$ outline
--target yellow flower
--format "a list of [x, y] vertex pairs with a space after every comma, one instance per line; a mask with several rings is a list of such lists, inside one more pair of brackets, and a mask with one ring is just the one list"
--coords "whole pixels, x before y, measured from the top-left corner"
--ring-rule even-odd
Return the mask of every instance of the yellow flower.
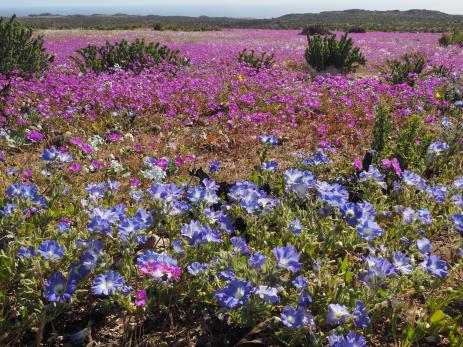
[[435, 95], [435, 96], [437, 99], [441, 98], [441, 94], [437, 92]]
[[245, 79], [243, 75], [239, 74], [238, 76], [238, 80], [240, 81], [244, 81]]

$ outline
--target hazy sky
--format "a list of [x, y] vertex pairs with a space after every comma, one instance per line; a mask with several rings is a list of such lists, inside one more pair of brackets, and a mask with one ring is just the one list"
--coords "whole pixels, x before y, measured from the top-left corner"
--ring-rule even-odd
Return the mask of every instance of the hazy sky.
[[6, 0], [0, 0], [0, 14], [7, 15], [15, 12], [21, 15], [43, 12], [51, 12], [63, 14], [72, 13], [76, 14], [109, 13], [122, 12], [132, 14], [190, 15], [195, 16], [201, 15], [220, 16], [257, 17], [272, 17], [290, 13], [318, 12], [326, 10], [337, 10], [357, 8], [376, 10], [409, 9], [429, 9], [456, 14], [463, 14], [463, 0], [333, 0], [314, 1], [306, 0], [287, 0], [283, 1], [269, 0], [131, 0]]

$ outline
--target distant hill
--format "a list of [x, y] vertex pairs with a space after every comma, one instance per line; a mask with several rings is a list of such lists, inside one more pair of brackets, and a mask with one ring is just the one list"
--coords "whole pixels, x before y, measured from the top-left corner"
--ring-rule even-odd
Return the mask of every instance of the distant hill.
[[320, 24], [331, 30], [346, 30], [350, 28], [359, 26], [371, 31], [407, 31], [438, 32], [447, 31], [454, 28], [463, 29], [463, 15], [451, 15], [437, 11], [413, 9], [406, 11], [372, 11], [356, 9], [341, 11], [327, 11], [318, 13], [290, 14], [270, 19], [246, 19], [222, 17], [209, 17], [205, 16], [197, 17], [148, 15], [144, 16], [128, 15], [120, 13], [112, 15], [92, 15], [88, 16], [80, 15], [60, 16], [48, 14], [34, 15], [19, 18], [20, 20], [31, 26], [38, 28], [54, 28], [127, 29], [146, 27], [154, 28], [155, 24], [158, 29], [200, 30], [227, 28], [262, 28], [285, 29], [300, 29], [306, 26]]

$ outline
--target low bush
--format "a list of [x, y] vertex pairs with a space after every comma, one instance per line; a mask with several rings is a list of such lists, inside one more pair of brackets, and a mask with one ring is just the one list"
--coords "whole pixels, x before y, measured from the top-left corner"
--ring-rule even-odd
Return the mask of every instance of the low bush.
[[17, 21], [15, 15], [7, 21], [0, 17], [0, 73], [8, 77], [12, 75], [18, 75], [25, 77], [41, 72], [47, 68], [48, 64], [52, 59], [52, 56], [47, 53], [43, 45], [43, 40], [42, 36], [34, 36], [33, 30], [26, 27]]
[[425, 54], [418, 52], [411, 53], [407, 53], [402, 56], [401, 59], [392, 59], [387, 61], [386, 68], [382, 71], [386, 79], [389, 83], [394, 85], [398, 84], [402, 84], [406, 83], [410, 86], [414, 86], [417, 78], [423, 71], [426, 66], [427, 60]]
[[332, 67], [344, 73], [353, 72], [361, 65], [365, 64], [366, 60], [358, 47], [353, 47], [353, 42], [351, 38], [347, 38], [347, 33], [338, 40], [335, 35], [328, 37], [322, 37], [318, 35], [313, 36], [307, 35], [308, 41], [308, 48], [306, 49], [305, 56], [306, 61], [317, 71], [322, 71]]
[[116, 72], [120, 70], [131, 70], [138, 73], [145, 69], [159, 64], [165, 62], [177, 66], [187, 64], [189, 60], [179, 57], [179, 50], [172, 50], [168, 47], [159, 43], [151, 43], [147, 45], [143, 39], [138, 39], [132, 43], [128, 43], [126, 40], [113, 44], [107, 41], [104, 46], [89, 45], [76, 51], [80, 55], [70, 57], [76, 64], [79, 69], [84, 73], [91, 71], [98, 74], [104, 72]]
[[248, 53], [247, 49], [242, 50], [238, 56], [238, 60], [240, 64], [246, 64], [253, 67], [258, 71], [263, 68], [267, 68], [271, 67], [274, 63], [274, 59], [275, 53], [262, 52], [261, 54], [255, 54], [255, 50], [251, 48], [251, 53]]

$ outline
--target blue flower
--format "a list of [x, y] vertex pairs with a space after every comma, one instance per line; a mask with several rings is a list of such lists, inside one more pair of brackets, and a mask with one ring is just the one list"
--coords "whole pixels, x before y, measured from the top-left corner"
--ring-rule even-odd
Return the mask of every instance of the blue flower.
[[316, 185], [318, 196], [321, 200], [327, 203], [331, 206], [341, 206], [347, 203], [348, 197], [348, 193], [346, 189], [341, 185], [336, 183], [332, 184], [326, 183], [328, 182], [319, 181]]
[[45, 281], [44, 290], [44, 296], [48, 301], [53, 302], [64, 302], [69, 301], [76, 289], [76, 285], [74, 281], [69, 281], [65, 278], [61, 272], [57, 272]]
[[369, 241], [376, 239], [378, 237], [383, 234], [383, 231], [375, 221], [371, 220], [366, 220], [357, 226], [357, 231], [362, 239]]
[[279, 141], [276, 136], [272, 135], [259, 135], [258, 137], [260, 145], [261, 144], [268, 144], [272, 146], [273, 147], [279, 144]]
[[305, 308], [309, 307], [313, 302], [312, 297], [304, 291], [302, 291], [299, 296], [298, 299], [298, 307]]
[[413, 271], [413, 267], [409, 262], [409, 260], [406, 256], [406, 255], [400, 252], [394, 252], [393, 255], [393, 262], [396, 268], [401, 272], [406, 275], [412, 272]]
[[204, 200], [204, 199], [206, 192], [203, 186], [196, 186], [188, 190], [188, 200], [193, 203], [199, 203]]
[[355, 305], [354, 312], [353, 310], [354, 323], [356, 327], [362, 329], [366, 328], [370, 324], [371, 320], [368, 315], [365, 304], [361, 301], [357, 300]]
[[328, 306], [328, 310], [326, 320], [327, 323], [333, 325], [338, 324], [342, 324], [345, 320], [345, 319], [350, 317], [350, 314], [348, 309], [346, 306], [338, 304], [329, 304]]
[[218, 277], [223, 280], [226, 281], [231, 281], [237, 279], [235, 272], [231, 269], [226, 269], [228, 270], [223, 270], [218, 272]]
[[430, 225], [432, 224], [432, 219], [431, 214], [428, 208], [424, 208], [419, 210], [416, 212], [416, 218], [419, 222], [429, 226]]
[[411, 172], [407, 170], [404, 170], [403, 175], [403, 179], [404, 183], [410, 186], [414, 187], [420, 191], [426, 191], [429, 187], [425, 180], [422, 177], [415, 173]]
[[92, 218], [92, 220], [87, 224], [87, 228], [90, 232], [95, 233], [107, 234], [111, 234], [114, 232], [111, 228], [110, 224], [107, 220], [103, 219], [99, 216], [96, 216]]
[[300, 235], [303, 230], [303, 227], [299, 219], [293, 219], [288, 225], [288, 230], [292, 233], [296, 235]]
[[309, 171], [302, 171], [295, 169], [286, 169], [284, 176], [285, 180], [285, 184], [286, 189], [294, 191], [299, 198], [303, 198], [306, 197], [308, 190], [315, 186], [315, 179], [313, 173]]
[[93, 280], [92, 285], [92, 292], [96, 295], [110, 295], [116, 292], [121, 290], [125, 285], [125, 280], [118, 272], [110, 270], [107, 274], [101, 274]]
[[416, 240], [416, 245], [417, 249], [422, 255], [426, 255], [430, 253], [432, 249], [432, 246], [429, 240], [425, 237], [424, 237], [421, 239]]
[[369, 266], [369, 267], [364, 275], [359, 276], [359, 280], [363, 282], [367, 285], [374, 285], [381, 279], [389, 275], [397, 274], [397, 268], [387, 260], [383, 258], [366, 257], [366, 260]]
[[339, 335], [332, 335], [328, 338], [330, 347], [367, 347], [366, 339], [362, 336], [356, 335], [354, 331], [350, 331], [347, 336]]
[[36, 252], [34, 248], [35, 247], [30, 246], [28, 247], [20, 247], [20, 248], [17, 254], [18, 258], [25, 259], [30, 259], [36, 256]]
[[266, 262], [267, 258], [268, 257], [258, 252], [255, 252], [250, 256], [248, 260], [250, 264], [251, 267], [255, 269], [262, 269], [265, 262]]
[[354, 203], [349, 202], [342, 205], [341, 204], [340, 210], [341, 214], [346, 222], [350, 225], [353, 226], [357, 225], [363, 215], [362, 210], [358, 205]]
[[64, 253], [64, 250], [56, 241], [52, 240], [47, 240], [43, 242], [42, 242], [37, 251], [43, 258], [48, 259], [57, 259], [62, 257]]
[[308, 282], [307, 278], [301, 275], [297, 277], [292, 281], [292, 283], [297, 289], [301, 290], [307, 288], [308, 284]]
[[441, 142], [434, 142], [430, 144], [428, 148], [428, 153], [434, 154], [438, 155], [445, 152], [449, 149], [449, 145], [447, 143]]
[[312, 327], [316, 326], [313, 321], [313, 317], [305, 312], [302, 308], [295, 309], [295, 308], [289, 306], [285, 306], [280, 316], [282, 323], [287, 327], [291, 329], [298, 329], [305, 325]]
[[326, 155], [323, 148], [318, 148], [316, 152], [313, 156], [309, 158], [304, 161], [304, 165], [308, 166], [317, 165], [327, 164], [331, 163], [331, 159]]
[[261, 164], [261, 170], [266, 171], [273, 171], [277, 169], [278, 169], [278, 163], [275, 161], [268, 161], [270, 162], [265, 162]]
[[451, 221], [455, 230], [461, 233], [463, 233], [463, 214], [453, 214], [450, 219], [451, 219]]
[[437, 256], [433, 255], [429, 255], [431, 256], [426, 257], [421, 265], [428, 272], [435, 276], [442, 278], [446, 276], [447, 274], [447, 266], [446, 262]]
[[379, 171], [380, 170], [375, 167], [376, 166], [370, 165], [368, 171], [362, 171], [359, 175], [359, 181], [361, 182], [365, 181], [370, 180], [377, 182], [384, 188], [386, 188], [386, 184], [385, 184], [384, 180], [386, 176]]
[[262, 299], [270, 303], [274, 304], [278, 303], [280, 299], [278, 295], [278, 290], [277, 288], [261, 285], [256, 289], [255, 294], [257, 295]]
[[228, 285], [221, 289], [216, 291], [214, 295], [217, 299], [220, 306], [228, 308], [233, 309], [237, 307], [246, 303], [250, 296], [254, 291], [254, 289], [250, 283], [240, 280], [232, 280]]
[[235, 236], [230, 239], [230, 241], [233, 246], [235, 250], [243, 255], [248, 256], [250, 255], [250, 252], [247, 244], [244, 238]]
[[187, 267], [188, 273], [189, 273], [194, 276], [196, 276], [200, 274], [209, 268], [209, 265], [206, 263], [193, 262]]
[[453, 183], [453, 187], [457, 188], [455, 189], [462, 190], [463, 188], [463, 176], [458, 176], [460, 177], [457, 177]]
[[427, 191], [433, 198], [437, 203], [441, 203], [445, 202], [448, 189], [446, 186], [442, 185], [437, 185], [439, 186], [429, 187]]
[[214, 174], [220, 169], [220, 162], [217, 160], [212, 160], [209, 166], [209, 170], [208, 168], [209, 173]]
[[287, 269], [294, 273], [298, 272], [301, 269], [302, 265], [299, 261], [300, 255], [294, 246], [290, 246], [284, 247], [285, 246], [274, 247], [273, 252], [277, 262], [277, 266], [281, 268]]

